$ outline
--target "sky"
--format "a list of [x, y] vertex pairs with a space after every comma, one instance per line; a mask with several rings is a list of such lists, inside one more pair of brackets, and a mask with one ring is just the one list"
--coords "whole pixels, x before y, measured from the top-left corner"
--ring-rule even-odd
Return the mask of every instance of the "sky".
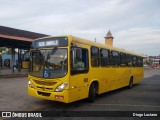
[[151, 56], [156, 55], [160, 55], [160, 0], [0, 0], [0, 25], [39, 33], [56, 36], [59, 35], [66, 35], [70, 34], [76, 36], [88, 39], [92, 41], [96, 38], [96, 42], [104, 44], [104, 38], [109, 30], [110, 30], [114, 38], [114, 47], [122, 48], [131, 51]]

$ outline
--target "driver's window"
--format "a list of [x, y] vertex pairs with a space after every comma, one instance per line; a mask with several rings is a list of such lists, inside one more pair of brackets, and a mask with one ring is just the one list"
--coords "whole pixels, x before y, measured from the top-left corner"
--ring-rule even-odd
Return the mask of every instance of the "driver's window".
[[73, 47], [71, 49], [71, 70], [72, 74], [76, 73], [80, 73], [88, 71], [88, 50], [83, 48]]

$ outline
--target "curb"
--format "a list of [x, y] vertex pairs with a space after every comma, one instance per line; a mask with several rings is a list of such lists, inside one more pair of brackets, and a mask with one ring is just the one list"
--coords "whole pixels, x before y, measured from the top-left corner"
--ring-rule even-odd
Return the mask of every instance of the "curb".
[[0, 79], [3, 78], [12, 78], [23, 77], [27, 77], [29, 75], [27, 74], [6, 74], [4, 75], [0, 75]]

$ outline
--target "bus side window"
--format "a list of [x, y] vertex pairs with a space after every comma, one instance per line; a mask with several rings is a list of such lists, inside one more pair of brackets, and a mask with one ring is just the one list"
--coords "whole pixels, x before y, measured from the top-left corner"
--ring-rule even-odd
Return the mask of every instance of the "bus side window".
[[132, 57], [133, 67], [136, 67], [136, 56], [134, 56]]
[[101, 66], [104, 67], [108, 66], [109, 62], [109, 50], [103, 49], [101, 49]]
[[120, 66], [126, 66], [126, 54], [124, 53], [120, 53]]
[[141, 63], [140, 67], [143, 67], [143, 58], [141, 57], [140, 59]]
[[134, 57], [135, 56], [131, 55], [131, 64], [133, 68], [134, 66]]
[[129, 66], [129, 54], [126, 54], [126, 66]]
[[143, 58], [142, 57], [138, 57], [138, 67], [143, 67]]
[[141, 63], [139, 61], [139, 57], [136, 57], [136, 66], [139, 67], [139, 63]]
[[76, 47], [72, 47], [71, 50], [71, 74], [80, 73], [88, 72], [88, 67], [89, 69], [88, 62], [88, 50], [86, 49]]
[[119, 67], [120, 60], [119, 53], [116, 51], [112, 51], [112, 60], [113, 66], [117, 67], [118, 65]]
[[112, 60], [113, 54], [112, 56], [112, 51], [110, 49], [109, 54], [109, 65], [112, 66], [113, 66], [113, 62]]
[[91, 66], [94, 67], [99, 67], [100, 63], [99, 56], [99, 48], [97, 47], [91, 47]]
[[132, 59], [132, 55], [128, 54], [127, 57], [128, 55], [127, 60], [128, 66], [131, 67], [133, 66]]

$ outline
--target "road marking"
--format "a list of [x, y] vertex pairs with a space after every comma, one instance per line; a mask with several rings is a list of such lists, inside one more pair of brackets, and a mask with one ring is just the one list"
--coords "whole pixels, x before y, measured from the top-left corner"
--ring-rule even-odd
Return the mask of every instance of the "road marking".
[[116, 106], [125, 106], [138, 107], [155, 107], [160, 108], [160, 106], [156, 106], [146, 105], [137, 105], [123, 104], [90, 104], [93, 106], [113, 106], [111, 105]]

